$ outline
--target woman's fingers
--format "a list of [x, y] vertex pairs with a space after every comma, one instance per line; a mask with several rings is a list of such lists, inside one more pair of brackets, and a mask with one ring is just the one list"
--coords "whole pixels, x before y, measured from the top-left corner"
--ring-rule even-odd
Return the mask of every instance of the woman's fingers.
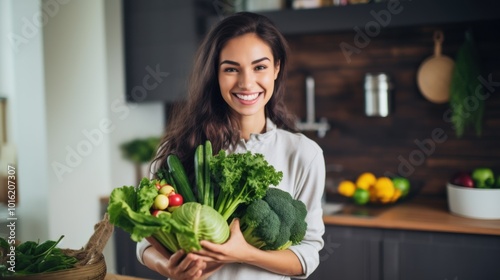
[[209, 241], [204, 240], [199, 242], [202, 247], [202, 249], [196, 252], [199, 253], [197, 254], [208, 256], [210, 253], [219, 251], [220, 244], [216, 244]]
[[194, 254], [186, 254], [181, 250], [172, 255], [170, 259], [169, 266], [169, 270], [173, 272], [171, 278], [178, 279], [190, 279], [195, 278], [201, 276], [203, 271], [206, 267], [206, 263], [200, 258]]

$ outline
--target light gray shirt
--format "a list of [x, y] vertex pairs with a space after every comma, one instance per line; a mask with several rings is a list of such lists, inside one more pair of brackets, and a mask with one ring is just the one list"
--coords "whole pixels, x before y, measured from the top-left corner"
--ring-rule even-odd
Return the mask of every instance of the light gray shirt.
[[[322, 237], [325, 229], [322, 216], [321, 198], [323, 194], [325, 182], [325, 163], [322, 149], [313, 141], [300, 133], [292, 133], [278, 128], [268, 119], [265, 134], [252, 134], [248, 141], [242, 140], [235, 146], [229, 147], [228, 152], [233, 153], [242, 153], [247, 151], [263, 154], [267, 161], [279, 171], [283, 171], [283, 179], [277, 187], [290, 193], [294, 198], [303, 201], [307, 207], [308, 212], [306, 219], [308, 226], [304, 240], [299, 244], [288, 248], [297, 255], [304, 271], [304, 275], [293, 277], [306, 279], [319, 265], [319, 252], [324, 244]], [[257, 267], [245, 264], [226, 264], [209, 279], [216, 280], [252, 280], [256, 279], [277, 280], [290, 279], [290, 277], [276, 274]], [[142, 264], [142, 254], [149, 245], [148, 241], [144, 240], [137, 245], [137, 258]]]

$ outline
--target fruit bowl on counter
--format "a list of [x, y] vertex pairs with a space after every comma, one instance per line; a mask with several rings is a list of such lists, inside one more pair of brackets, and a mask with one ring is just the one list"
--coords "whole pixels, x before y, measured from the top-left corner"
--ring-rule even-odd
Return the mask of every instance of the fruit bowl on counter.
[[417, 192], [417, 184], [403, 177], [391, 177], [381, 176], [377, 177], [374, 173], [368, 172], [363, 172], [354, 180], [343, 180], [338, 184], [337, 189], [338, 193], [343, 197], [345, 201], [353, 203], [357, 205], [380, 206], [392, 205], [400, 201], [406, 200]]
[[495, 178], [494, 173], [491, 169], [482, 167], [474, 169], [470, 172], [464, 171], [456, 173], [447, 183], [446, 187], [448, 204], [450, 212], [456, 215], [469, 218], [482, 219], [500, 219], [500, 174]]

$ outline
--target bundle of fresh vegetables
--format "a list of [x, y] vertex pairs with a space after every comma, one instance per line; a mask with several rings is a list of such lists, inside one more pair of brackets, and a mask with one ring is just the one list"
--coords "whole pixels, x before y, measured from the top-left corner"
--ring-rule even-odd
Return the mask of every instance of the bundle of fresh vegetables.
[[[222, 245], [229, 237], [229, 224], [234, 217], [242, 217], [242, 230], [246, 231], [245, 237], [250, 244], [266, 250], [283, 249], [302, 240], [305, 234], [305, 206], [301, 201], [295, 200], [285, 191], [276, 192], [269, 185], [278, 185], [282, 178], [282, 172], [278, 171], [266, 161], [262, 154], [254, 154], [250, 152], [229, 154], [222, 150], [213, 156], [211, 143], [207, 141], [196, 148], [194, 159], [194, 181], [192, 185], [177, 155], [172, 154], [167, 157], [167, 168], [157, 171], [157, 179], [150, 180], [144, 177], [138, 187], [126, 186], [113, 190], [108, 208], [111, 223], [131, 234], [131, 238], [135, 241], [152, 236], [172, 252], [182, 249], [189, 252], [201, 249], [199, 240], [208, 240]], [[256, 214], [256, 210], [264, 202], [270, 210], [261, 214], [273, 213], [274, 223], [270, 224], [270, 231], [266, 232], [264, 225], [256, 226], [253, 234], [249, 228], [251, 216]], [[257, 238], [263, 242], [254, 242]]]

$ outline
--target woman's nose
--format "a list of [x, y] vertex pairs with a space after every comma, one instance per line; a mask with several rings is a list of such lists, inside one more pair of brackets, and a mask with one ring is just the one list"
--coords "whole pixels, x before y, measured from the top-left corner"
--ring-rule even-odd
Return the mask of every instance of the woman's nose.
[[254, 79], [252, 74], [247, 72], [244, 72], [240, 74], [238, 81], [238, 87], [241, 89], [247, 89], [245, 90], [251, 89], [253, 82]]

